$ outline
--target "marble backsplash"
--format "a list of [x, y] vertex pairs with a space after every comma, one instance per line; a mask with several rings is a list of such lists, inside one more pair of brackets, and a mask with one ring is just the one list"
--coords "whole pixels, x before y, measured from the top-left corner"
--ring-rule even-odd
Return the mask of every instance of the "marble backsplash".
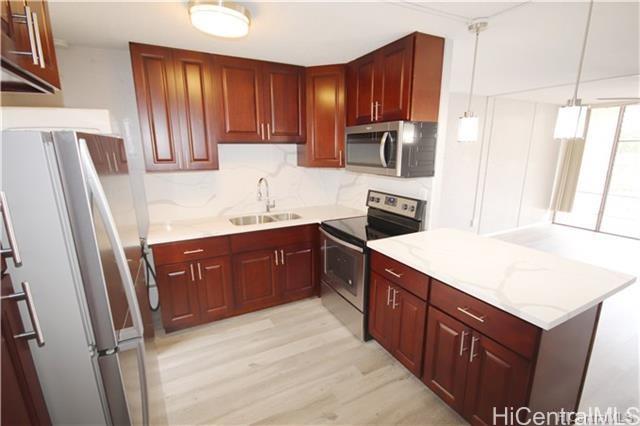
[[431, 191], [432, 178], [403, 179], [356, 173], [340, 169], [299, 168], [296, 163], [296, 147], [289, 145], [260, 145], [242, 144], [238, 145], [219, 145], [220, 170], [216, 171], [173, 173], [146, 173], [144, 178], [150, 223], [166, 223], [179, 219], [194, 219], [215, 216], [260, 212], [264, 210], [264, 202], [256, 201], [256, 187], [259, 177], [268, 178], [271, 198], [275, 201], [277, 210], [318, 205], [337, 204], [364, 210], [367, 191], [373, 189], [429, 200]]

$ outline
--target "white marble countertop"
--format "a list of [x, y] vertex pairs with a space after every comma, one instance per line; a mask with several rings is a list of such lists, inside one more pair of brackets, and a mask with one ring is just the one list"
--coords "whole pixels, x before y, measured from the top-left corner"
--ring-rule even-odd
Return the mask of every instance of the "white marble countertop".
[[[273, 211], [269, 214], [275, 214], [283, 212], [291, 212], [301, 215], [300, 219], [273, 222], [261, 224], [240, 226], [232, 224], [229, 220], [230, 218], [254, 214], [250, 213], [187, 220], [178, 220], [166, 223], [152, 224], [149, 228], [147, 238], [147, 244], [152, 245], [170, 242], [208, 237], [219, 236], [302, 225], [308, 224], [319, 223], [323, 221], [365, 215], [367, 212], [338, 205], [325, 205]], [[265, 214], [263, 211], [256, 214]]]
[[564, 258], [548, 253], [459, 230], [447, 229], [438, 229], [368, 242], [370, 248], [539, 327], [548, 330], [591, 308], [634, 282], [636, 277]]

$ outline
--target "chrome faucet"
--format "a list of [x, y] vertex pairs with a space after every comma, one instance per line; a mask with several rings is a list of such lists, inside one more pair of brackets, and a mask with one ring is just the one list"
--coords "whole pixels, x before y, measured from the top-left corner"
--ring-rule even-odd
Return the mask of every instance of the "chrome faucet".
[[[267, 180], [264, 176], [258, 180], [257, 187], [257, 200], [260, 201], [265, 200], [265, 205], [267, 213], [273, 208], [275, 208], [275, 201], [270, 201], [269, 189], [269, 185]], [[263, 181], [265, 188], [265, 194], [263, 195], [262, 189], [262, 185]]]

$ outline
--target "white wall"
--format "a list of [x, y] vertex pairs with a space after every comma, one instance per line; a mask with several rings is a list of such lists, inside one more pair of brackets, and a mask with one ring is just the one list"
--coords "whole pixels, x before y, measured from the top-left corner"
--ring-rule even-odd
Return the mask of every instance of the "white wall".
[[457, 118], [467, 109], [467, 94], [451, 94], [444, 163], [442, 179], [442, 195], [432, 222], [432, 227], [452, 227], [487, 234], [548, 221], [550, 217], [550, 203], [560, 146], [552, 137], [557, 107], [553, 105], [499, 98], [475, 97], [472, 102], [472, 109], [480, 118], [480, 139], [474, 143], [459, 143], [456, 138]]
[[220, 171], [160, 173], [145, 173], [129, 53], [125, 50], [74, 47], [57, 50], [65, 107], [101, 107], [111, 110], [114, 131], [124, 136], [128, 144], [128, 151], [135, 181], [139, 182], [138, 199], [146, 197], [148, 204], [148, 218], [153, 223], [182, 219], [260, 211], [265, 207], [256, 200], [256, 184], [259, 177], [266, 176], [269, 180], [271, 192], [279, 209], [337, 203], [351, 207], [364, 209], [368, 189], [375, 189], [425, 199], [430, 199], [432, 178], [401, 179], [356, 173], [335, 169], [317, 169], [296, 167], [296, 147], [291, 145], [219, 145]]

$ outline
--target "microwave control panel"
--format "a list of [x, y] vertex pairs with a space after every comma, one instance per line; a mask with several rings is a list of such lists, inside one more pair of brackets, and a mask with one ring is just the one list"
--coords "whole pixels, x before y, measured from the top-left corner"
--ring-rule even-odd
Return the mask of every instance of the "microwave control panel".
[[399, 215], [414, 219], [418, 219], [422, 217], [425, 202], [415, 199], [370, 190], [368, 194], [367, 206], [375, 208]]

